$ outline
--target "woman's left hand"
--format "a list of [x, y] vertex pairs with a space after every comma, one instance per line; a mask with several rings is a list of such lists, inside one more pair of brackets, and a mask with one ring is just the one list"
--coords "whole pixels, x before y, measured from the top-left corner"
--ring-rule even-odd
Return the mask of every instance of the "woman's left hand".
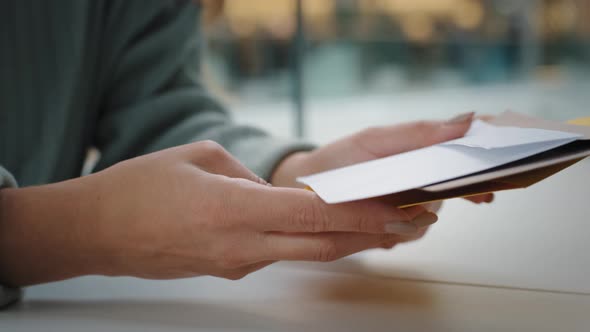
[[[294, 153], [283, 160], [274, 172], [271, 182], [275, 186], [298, 187], [303, 186], [295, 181], [297, 177], [316, 173], [327, 170], [385, 157], [429, 146], [462, 137], [470, 127], [474, 114], [466, 113], [446, 121], [422, 121], [389, 126], [375, 127], [368, 128], [350, 136], [341, 139], [312, 151]], [[491, 202], [494, 197], [492, 193], [465, 198], [475, 203]], [[428, 210], [435, 211], [440, 208], [440, 203], [424, 205]]]

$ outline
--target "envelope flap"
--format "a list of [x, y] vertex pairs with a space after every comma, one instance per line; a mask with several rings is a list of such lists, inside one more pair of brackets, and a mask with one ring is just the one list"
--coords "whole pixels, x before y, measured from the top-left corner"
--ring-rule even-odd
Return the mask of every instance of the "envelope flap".
[[493, 149], [511, 147], [528, 144], [556, 141], [570, 139], [578, 139], [583, 137], [582, 134], [565, 132], [561, 131], [533, 128], [522, 128], [514, 126], [497, 126], [486, 123], [480, 120], [475, 120], [468, 131], [463, 137], [442, 143], [441, 145], [461, 145], [474, 148]]

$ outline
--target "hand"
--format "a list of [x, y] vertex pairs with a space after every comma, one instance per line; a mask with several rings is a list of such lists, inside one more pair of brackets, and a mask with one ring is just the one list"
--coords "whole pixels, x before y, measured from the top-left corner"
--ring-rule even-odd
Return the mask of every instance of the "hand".
[[[299, 176], [312, 174], [327, 170], [385, 157], [421, 148], [462, 137], [469, 128], [473, 119], [474, 113], [465, 113], [445, 122], [435, 121], [422, 121], [390, 126], [369, 128], [339, 140], [310, 152], [300, 152], [292, 154], [283, 160], [274, 172], [271, 182], [276, 186], [297, 187], [303, 187], [295, 179]], [[466, 198], [476, 203], [489, 202], [494, 198], [492, 193]]]
[[[436, 121], [423, 121], [391, 126], [377, 127], [370, 128], [339, 140], [310, 152], [300, 152], [291, 155], [281, 162], [275, 171], [271, 180], [274, 186], [300, 187], [302, 186], [294, 180], [299, 176], [311, 174], [331, 169], [371, 160], [425, 147], [461, 137], [462, 137], [470, 127], [474, 113], [468, 113], [444, 122]], [[495, 198], [492, 193], [465, 198], [475, 203], [490, 202]], [[424, 208], [435, 213], [440, 208], [441, 202], [424, 205]], [[426, 224], [418, 235], [410, 238], [419, 238], [426, 230]]]
[[122, 162], [101, 172], [80, 178], [50, 185], [0, 191], [0, 281], [16, 286], [52, 281], [88, 274], [123, 275], [160, 279], [208, 275], [237, 279], [278, 260], [330, 261], [363, 250], [391, 244], [401, 240], [397, 233], [416, 234], [421, 219], [414, 219], [419, 215], [424, 216], [422, 207], [400, 210], [385, 199], [334, 205], [327, 205], [313, 192], [297, 189], [271, 187], [243, 166], [218, 145], [211, 142], [200, 142], [158, 152]]

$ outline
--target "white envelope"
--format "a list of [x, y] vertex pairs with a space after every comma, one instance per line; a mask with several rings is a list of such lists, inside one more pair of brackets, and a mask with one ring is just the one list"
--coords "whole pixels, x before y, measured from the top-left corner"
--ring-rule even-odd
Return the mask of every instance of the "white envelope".
[[[529, 119], [513, 113], [507, 113], [497, 119], [502, 126], [497, 126], [476, 120], [465, 137], [433, 146], [354, 165], [298, 178], [299, 182], [304, 183], [312, 189], [327, 203], [339, 203], [410, 191], [406, 198], [399, 200], [404, 204], [458, 196], [486, 191], [481, 188], [474, 188], [470, 191], [461, 193], [445, 193], [438, 196], [433, 195], [429, 198], [416, 196], [413, 190], [493, 169], [562, 146], [580, 139], [587, 139], [586, 132], [578, 130], [567, 132], [561, 130], [576, 127], [552, 123], [544, 123], [542, 128], [527, 128], [507, 126], [502, 121], [511, 121], [515, 119]], [[510, 189], [514, 187], [494, 188], [490, 190]], [[548, 130], [547, 127], [555, 128], [560, 130]]]

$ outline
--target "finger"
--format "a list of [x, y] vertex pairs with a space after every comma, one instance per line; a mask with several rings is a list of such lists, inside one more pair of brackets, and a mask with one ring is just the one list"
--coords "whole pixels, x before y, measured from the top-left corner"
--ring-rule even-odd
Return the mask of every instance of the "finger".
[[249, 274], [262, 269], [270, 265], [275, 263], [277, 261], [271, 260], [273, 261], [268, 260], [270, 261], [264, 261], [253, 264], [250, 265], [240, 269], [240, 271], [245, 273], [248, 274]]
[[184, 151], [186, 157], [196, 166], [209, 173], [221, 175], [233, 178], [241, 178], [261, 184], [267, 185], [266, 181], [255, 174], [246, 167], [219, 144], [212, 141], [202, 141], [186, 145]]
[[443, 201], [442, 200], [431, 202], [424, 204], [424, 206], [426, 210], [431, 212], [436, 213], [440, 210], [443, 204]]
[[277, 261], [263, 261], [243, 267], [229, 271], [226, 271], [222, 274], [225, 278], [233, 280], [239, 280], [252, 273], [262, 269], [276, 262]]
[[465, 197], [465, 199], [477, 204], [484, 203], [489, 203], [493, 202], [494, 198], [495, 197], [493, 193], [487, 193], [485, 194]]
[[324, 262], [336, 260], [355, 253], [369, 249], [382, 247], [400, 238], [396, 235], [384, 235], [357, 233], [343, 233], [336, 232], [332, 233], [320, 233], [316, 234], [302, 233], [297, 234], [283, 233], [269, 233], [266, 237], [264, 243], [266, 249], [258, 251], [263, 255], [262, 259], [285, 260], [310, 261], [315, 261]]
[[392, 242], [394, 243], [384, 244], [383, 246], [379, 247], [383, 249], [389, 250], [393, 249], [398, 243], [396, 242]]
[[[418, 229], [419, 230], [423, 228], [427, 227], [433, 224], [438, 221], [438, 217], [435, 213], [429, 212], [425, 212], [412, 220], [411, 223], [413, 223]], [[413, 236], [417, 233], [416, 232], [412, 234], [408, 234], [409, 236]]]
[[[402, 208], [411, 218], [410, 223], [414, 224], [418, 228], [428, 226], [438, 221], [437, 211], [439, 210], [442, 205], [441, 201], [436, 202], [428, 203]], [[381, 201], [385, 204], [392, 206], [397, 206], [395, 198], [389, 195], [372, 199]], [[412, 235], [416, 232], [411, 232], [410, 234], [400, 233], [397, 234], [406, 235]]]
[[427, 226], [419, 229], [419, 230], [416, 234], [409, 236], [399, 236], [399, 241], [398, 239], [397, 244], [404, 243], [415, 241], [420, 239], [423, 238], [430, 228], [431, 227]]
[[366, 150], [370, 151], [376, 158], [380, 158], [429, 146], [462, 137], [466, 133], [470, 126], [473, 119], [474, 113], [472, 112], [458, 116], [447, 121], [422, 121], [398, 125], [373, 128], [364, 131], [358, 134], [356, 141]]
[[242, 186], [240, 190], [228, 195], [229, 205], [235, 208], [234, 217], [243, 224], [248, 224], [260, 231], [303, 232], [319, 233], [336, 231], [341, 232], [384, 233], [411, 234], [417, 232], [417, 227], [409, 222], [425, 211], [423, 207], [415, 207], [403, 210], [376, 200], [368, 200], [339, 204], [326, 204], [314, 193], [306, 190], [285, 188], [259, 187], [255, 188]]
[[475, 117], [478, 119], [483, 121], [488, 122], [492, 121], [495, 117], [494, 115], [486, 114], [479, 114]]
[[419, 229], [419, 230], [415, 235], [411, 236], [403, 236], [401, 235], [394, 239], [390, 242], [389, 243], [385, 243], [381, 248], [386, 249], [391, 249], [399, 244], [407, 243], [410, 242], [418, 240], [424, 237], [424, 236], [427, 232], [429, 230], [429, 226], [427, 226]]

